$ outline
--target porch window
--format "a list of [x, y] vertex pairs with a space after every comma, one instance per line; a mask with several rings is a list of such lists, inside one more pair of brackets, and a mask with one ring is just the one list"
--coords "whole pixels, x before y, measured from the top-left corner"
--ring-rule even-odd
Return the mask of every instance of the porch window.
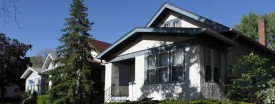
[[205, 48], [205, 52], [204, 56], [205, 60], [205, 82], [214, 82], [218, 83], [220, 80], [220, 72], [221, 74], [220, 67], [220, 55], [219, 51], [213, 50], [214, 49]]
[[156, 78], [155, 72], [156, 74], [155, 67], [155, 56], [153, 55], [148, 55], [147, 58], [147, 82], [150, 83], [154, 83]]
[[164, 53], [160, 53], [158, 59], [158, 63], [159, 63], [158, 67], [159, 75], [159, 82], [168, 82], [169, 80], [168, 65], [168, 52], [162, 52]]
[[183, 66], [184, 59], [183, 50], [181, 49], [177, 49], [171, 52], [172, 64], [172, 71], [171, 69], [172, 75], [172, 82], [179, 82], [184, 80], [183, 71], [184, 67]]

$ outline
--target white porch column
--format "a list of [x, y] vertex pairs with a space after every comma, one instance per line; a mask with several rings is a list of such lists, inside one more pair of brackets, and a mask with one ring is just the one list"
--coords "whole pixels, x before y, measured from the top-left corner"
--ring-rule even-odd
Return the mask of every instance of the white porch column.
[[[104, 98], [105, 103], [111, 96], [111, 90], [110, 89], [111, 85], [111, 79], [112, 67], [112, 63], [109, 63], [105, 65], [105, 86], [104, 91], [105, 91], [104, 95], [105, 93]], [[110, 90], [110, 91], [108, 91], [106, 90]]]

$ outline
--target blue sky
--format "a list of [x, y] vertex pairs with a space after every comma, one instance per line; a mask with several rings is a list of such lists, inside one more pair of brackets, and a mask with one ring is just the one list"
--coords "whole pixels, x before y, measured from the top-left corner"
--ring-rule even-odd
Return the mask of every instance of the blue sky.
[[[274, 8], [275, 1], [251, 0], [86, 0], [85, 4], [88, 8], [89, 20], [94, 23], [92, 29], [89, 33], [94, 36], [95, 39], [110, 43], [114, 42], [131, 30], [136, 27], [144, 27], [161, 6], [166, 2], [192, 12], [230, 27], [240, 22], [240, 17], [252, 11], [253, 12], [263, 14], [273, 12], [275, 11], [275, 6]], [[32, 50], [28, 50], [27, 56], [37, 55], [41, 51], [45, 49], [54, 49], [60, 44], [58, 39], [63, 34], [60, 30], [64, 28], [65, 18], [69, 17], [69, 11], [71, 0], [18, 0], [17, 4], [21, 13], [17, 16], [21, 29], [18, 27], [15, 22], [12, 15], [7, 19], [8, 23], [3, 23], [3, 18], [0, 16], [0, 33], [5, 33], [8, 37], [15, 38], [24, 43], [33, 45]]]

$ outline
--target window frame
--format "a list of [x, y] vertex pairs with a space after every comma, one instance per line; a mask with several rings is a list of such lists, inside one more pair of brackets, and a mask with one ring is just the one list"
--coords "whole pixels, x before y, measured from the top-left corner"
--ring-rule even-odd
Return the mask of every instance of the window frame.
[[[220, 83], [221, 81], [221, 53], [220, 51], [205, 47], [204, 50], [204, 75], [205, 73], [204, 81], [207, 82], [216, 83]], [[206, 50], [209, 50], [210, 54], [210, 65], [205, 61], [207, 61], [206, 56]], [[206, 74], [207, 68], [206, 68], [207, 66], [210, 67], [210, 80], [207, 80], [206, 76], [207, 77], [207, 75]], [[217, 58], [218, 60], [218, 64], [216, 67], [215, 62], [215, 57], [214, 52], [216, 52], [219, 54], [215, 54], [219, 57]], [[215, 73], [216, 70], [218, 70], [218, 75], [216, 74]], [[218, 81], [215, 80], [216, 77], [218, 77]], [[218, 69], [215, 69], [216, 68]]]
[[[156, 68], [156, 56], [152, 54], [150, 54], [146, 56], [146, 64], [147, 62], [146, 67], [146, 75], [147, 79], [146, 77], [146, 83], [156, 83], [157, 81]], [[147, 67], [149, 66], [148, 63], [148, 59], [149, 61], [148, 57], [151, 56], [152, 56], [154, 60], [153, 67], [151, 68]], [[153, 70], [154, 72], [154, 81], [152, 82], [149, 81], [149, 78], [148, 73], [149, 75], [148, 71], [151, 71]], [[148, 69], [149, 69], [150, 70], [148, 70]]]
[[[170, 71], [171, 75], [171, 79], [170, 77], [172, 83], [173, 82], [184, 82], [185, 78], [185, 66], [186, 68], [185, 63], [185, 53], [183, 49], [182, 48], [178, 48], [178, 49], [171, 50], [171, 56], [170, 54], [171, 58], [170, 56], [171, 60], [171, 71], [170, 69], [171, 73]], [[178, 50], [179, 50], [181, 51], [181, 56], [182, 60], [181, 58], [181, 63], [180, 63], [182, 68], [180, 69], [182, 69], [182, 73], [181, 74], [183, 79], [179, 81], [174, 81], [173, 78], [173, 67], [175, 67], [179, 64], [174, 64], [173, 60], [174, 61], [173, 53]]]
[[[175, 48], [177, 49], [163, 50], [158, 50], [156, 53], [152, 54], [147, 54], [146, 57], [146, 64], [145, 68], [146, 68], [145, 74], [146, 76], [145, 80], [145, 84], [157, 84], [174, 83], [181, 83], [185, 81], [185, 71], [186, 66], [185, 57], [186, 57], [184, 48]], [[182, 79], [180, 80], [173, 80], [173, 67], [174, 65], [172, 62], [173, 56], [172, 56], [174, 51], [175, 53], [178, 49], [179, 50], [182, 52], [180, 53], [182, 57], [180, 58], [183, 58], [179, 60], [181, 60], [181, 73]], [[167, 76], [167, 81], [162, 81], [160, 73], [162, 67], [168, 69], [165, 71]], [[150, 82], [149, 79], [149, 70], [154, 70], [155, 78], [154, 82]], [[166, 65], [160, 66], [161, 64], [161, 60], [160, 56], [161, 54], [165, 54], [167, 55], [165, 59], [166, 63]], [[149, 65], [148, 61], [150, 60], [147, 58], [151, 56], [155, 57], [154, 58], [154, 65], [156, 65], [152, 68], [153, 67], [149, 67]], [[176, 65], [178, 65], [179, 64], [175, 64]]]
[[[169, 79], [170, 75], [169, 69], [170, 71], [169, 64], [169, 51], [162, 51], [164, 52], [160, 52], [158, 53], [157, 62], [158, 63], [156, 67], [157, 71], [157, 82], [160, 83], [165, 83], [170, 82], [170, 77]], [[160, 69], [162, 69], [163, 68], [167, 68], [167, 73], [165, 74], [169, 75], [166, 77], [168, 78], [167, 82], [162, 82], [160, 78]], [[164, 66], [160, 66], [161, 62], [159, 61], [161, 61], [160, 56], [160, 54], [164, 54], [165, 52], [167, 56], [166, 62], [168, 62], [166, 64], [168, 65]]]

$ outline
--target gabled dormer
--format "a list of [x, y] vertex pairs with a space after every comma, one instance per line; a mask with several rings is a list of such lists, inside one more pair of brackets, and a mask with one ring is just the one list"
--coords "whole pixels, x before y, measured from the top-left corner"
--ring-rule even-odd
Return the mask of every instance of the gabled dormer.
[[218, 23], [206, 18], [196, 14], [183, 9], [172, 5], [167, 3], [165, 3], [151, 19], [147, 24], [145, 27], [149, 27], [153, 28], [160, 27], [174, 27], [193, 28], [203, 28], [212, 29], [220, 33], [221, 32], [225, 32], [229, 30], [230, 30], [230, 28]]

